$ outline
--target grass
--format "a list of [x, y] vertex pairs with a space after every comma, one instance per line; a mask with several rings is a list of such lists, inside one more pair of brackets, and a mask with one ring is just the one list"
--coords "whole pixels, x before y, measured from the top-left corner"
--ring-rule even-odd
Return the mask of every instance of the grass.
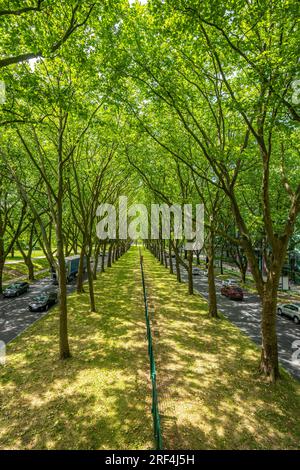
[[145, 251], [144, 256], [145, 274], [151, 312], [155, 354], [157, 367], [158, 389], [164, 445], [166, 449], [300, 449], [300, 385], [283, 370], [282, 378], [275, 386], [266, 382], [257, 373], [260, 352], [256, 345], [236, 327], [226, 320], [213, 320], [208, 317], [206, 301], [199, 295], [187, 296], [185, 284], [179, 284], [176, 280], [150, 253]]
[[58, 312], [55, 308], [45, 317], [36, 323], [8, 346], [7, 364], [0, 369], [0, 449], [153, 449], [151, 406], [151, 393], [140, 274], [137, 253], [132, 250], [98, 278], [95, 285], [98, 313], [89, 313], [88, 294], [73, 295], [69, 296], [69, 329], [72, 358], [63, 362], [58, 359]]
[[[12, 261], [19, 260], [23, 260], [23, 258], [22, 254], [19, 250], [15, 250], [13, 258], [11, 255], [6, 258], [6, 261]], [[32, 258], [41, 257], [45, 257], [43, 250], [38, 249], [32, 251]]]
[[[21, 261], [9, 264], [5, 264], [3, 278], [4, 283], [12, 282], [16, 279], [22, 277], [27, 278], [28, 274], [28, 269], [25, 263]], [[45, 269], [49, 269], [49, 264], [47, 258], [40, 258], [38, 259], [32, 258], [33, 263], [35, 272], [35, 278], [38, 279], [41, 277], [38, 271], [41, 271]], [[43, 272], [42, 277], [45, 277], [45, 273]]]
[[[7, 364], [0, 369], [0, 449], [153, 449], [151, 406], [151, 392], [138, 254], [138, 249], [134, 247], [111, 268], [99, 277], [95, 284], [98, 313], [89, 313], [88, 294], [69, 296], [69, 328], [72, 359], [62, 362], [58, 360], [58, 313], [56, 308], [8, 345]], [[300, 384], [284, 372], [281, 380], [273, 387], [256, 374], [260, 351], [240, 330], [226, 320], [211, 320], [207, 314], [207, 304], [200, 295], [187, 296], [185, 284], [180, 284], [149, 252], [143, 251], [157, 370], [158, 389], [164, 448], [169, 449], [298, 449], [300, 441]]]

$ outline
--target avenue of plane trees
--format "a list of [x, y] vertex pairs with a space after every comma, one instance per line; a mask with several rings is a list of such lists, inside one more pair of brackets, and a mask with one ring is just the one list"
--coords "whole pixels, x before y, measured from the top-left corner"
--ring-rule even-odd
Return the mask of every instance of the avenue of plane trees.
[[[0, 81], [6, 85], [0, 108], [0, 293], [5, 260], [14, 248], [21, 250], [31, 280], [34, 276], [31, 257], [34, 246], [42, 247], [49, 262], [58, 271], [60, 302], [60, 358], [69, 358], [72, 349], [68, 342], [65, 255], [79, 253], [87, 258], [91, 311], [98, 310], [93, 288], [99, 252], [109, 252], [109, 263], [129, 248], [126, 240], [98, 240], [96, 234], [96, 209], [101, 202], [116, 204], [120, 195], [127, 195], [131, 202], [168, 204], [203, 203], [205, 212], [205, 241], [203, 251], [208, 258], [209, 315], [217, 318], [217, 309], [214, 267], [216, 254], [228, 250], [236, 261], [243, 280], [249, 266], [262, 304], [261, 317], [262, 344], [260, 370], [274, 382], [279, 376], [276, 329], [276, 309], [278, 284], [287, 252], [299, 229], [300, 191], [299, 138], [300, 104], [299, 87], [299, 27], [297, 21], [298, 2], [294, 0], [233, 0], [219, 1], [174, 0], [139, 2], [101, 0], [84, 2], [73, 0], [29, 0], [25, 2], [2, 1], [0, 12]], [[189, 272], [189, 293], [193, 294], [192, 275], [192, 251], [185, 257], [182, 250], [185, 240], [174, 240], [148, 240], [147, 245], [164, 261], [165, 253], [176, 253], [174, 263], [184, 266]], [[258, 249], [263, 253], [267, 269], [264, 277], [257, 254]], [[83, 290], [83, 276], [80, 268], [77, 283], [78, 293]], [[91, 271], [90, 259], [96, 259]]]

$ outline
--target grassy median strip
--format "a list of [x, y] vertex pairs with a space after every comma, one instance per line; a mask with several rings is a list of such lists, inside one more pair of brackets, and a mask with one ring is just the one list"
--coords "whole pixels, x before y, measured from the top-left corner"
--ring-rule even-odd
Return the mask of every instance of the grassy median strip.
[[[11, 262], [5, 264], [4, 268], [3, 279], [4, 283], [7, 284], [14, 281], [14, 280], [23, 277], [25, 281], [28, 276], [28, 269], [24, 261], [19, 261], [13, 262], [9, 261]], [[32, 258], [33, 263], [35, 275], [35, 279], [37, 279], [41, 276], [38, 275], [39, 271], [47, 270], [46, 274], [44, 273], [42, 277], [49, 275], [49, 269], [50, 271], [48, 260], [45, 258], [38, 258], [36, 259]]]
[[300, 449], [300, 384], [284, 373], [283, 377], [275, 386], [264, 382], [256, 372], [259, 359], [259, 349], [239, 329], [226, 320], [213, 320], [208, 317], [206, 301], [199, 295], [187, 296], [187, 285], [177, 283], [175, 276], [170, 275], [149, 252], [144, 250], [144, 268], [150, 308], [152, 312], [152, 327], [154, 347], [157, 369], [157, 378], [164, 448], [170, 449]]
[[136, 249], [132, 249], [103, 274], [99, 275], [95, 285], [98, 313], [89, 313], [88, 294], [69, 296], [69, 324], [72, 359], [63, 362], [58, 360], [58, 321], [56, 308], [8, 346], [7, 364], [0, 369], [0, 449], [145, 449], [154, 447], [151, 412], [151, 392], [140, 273], [138, 253]]

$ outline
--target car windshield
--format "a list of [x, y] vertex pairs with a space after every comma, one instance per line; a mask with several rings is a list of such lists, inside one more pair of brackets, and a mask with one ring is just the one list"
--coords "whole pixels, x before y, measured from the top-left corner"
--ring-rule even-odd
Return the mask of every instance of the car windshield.
[[46, 295], [40, 294], [42, 295], [39, 295], [35, 297], [34, 297], [33, 301], [38, 302], [42, 302], [47, 300], [48, 298], [48, 296]]
[[21, 285], [19, 284], [15, 283], [17, 284], [10, 284], [12, 285], [8, 286], [8, 289], [16, 289]]

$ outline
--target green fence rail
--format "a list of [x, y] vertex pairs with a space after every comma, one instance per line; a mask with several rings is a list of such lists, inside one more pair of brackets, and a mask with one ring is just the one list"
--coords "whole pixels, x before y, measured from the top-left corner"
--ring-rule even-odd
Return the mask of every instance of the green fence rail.
[[158, 405], [158, 398], [156, 380], [156, 371], [154, 355], [153, 350], [153, 346], [151, 328], [149, 317], [147, 294], [145, 283], [145, 280], [143, 266], [143, 257], [140, 252], [140, 262], [141, 272], [143, 291], [145, 310], [146, 325], [147, 331], [148, 347], [148, 351], [150, 363], [150, 374], [152, 385], [152, 412], [153, 418], [154, 434], [156, 445], [156, 450], [162, 450], [162, 438], [161, 431], [159, 410]]

